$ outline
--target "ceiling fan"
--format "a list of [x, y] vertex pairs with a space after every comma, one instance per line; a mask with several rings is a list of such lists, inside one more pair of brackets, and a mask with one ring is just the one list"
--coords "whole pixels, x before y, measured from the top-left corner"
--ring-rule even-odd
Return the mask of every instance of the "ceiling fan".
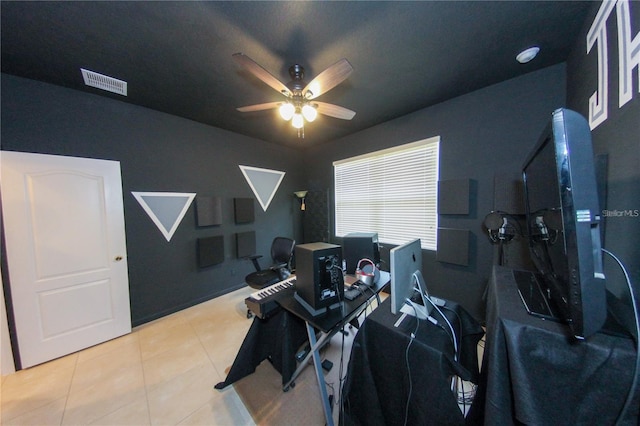
[[289, 72], [291, 79], [287, 84], [283, 83], [250, 58], [242, 53], [237, 53], [232, 55], [235, 61], [262, 81], [285, 96], [286, 100], [252, 105], [236, 108], [241, 112], [250, 112], [278, 108], [281, 115], [286, 121], [291, 120], [294, 128], [298, 129], [298, 137], [304, 137], [304, 121], [313, 122], [319, 113], [339, 119], [350, 120], [355, 116], [356, 112], [340, 106], [314, 100], [319, 96], [327, 92], [348, 78], [353, 69], [350, 63], [343, 58], [326, 69], [307, 84], [304, 80], [304, 68], [297, 64], [290, 67]]

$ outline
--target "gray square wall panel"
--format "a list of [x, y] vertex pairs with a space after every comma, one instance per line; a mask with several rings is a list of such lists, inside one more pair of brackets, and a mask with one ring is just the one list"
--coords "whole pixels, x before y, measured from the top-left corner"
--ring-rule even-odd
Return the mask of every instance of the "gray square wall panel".
[[201, 227], [222, 225], [222, 201], [220, 197], [204, 196], [196, 196], [196, 203], [197, 226]]
[[438, 228], [436, 260], [442, 262], [465, 266], [469, 266], [469, 251], [470, 231], [468, 230], [453, 229], [447, 228]]
[[469, 214], [470, 204], [470, 179], [461, 179], [457, 180], [446, 180], [438, 182], [438, 214]]

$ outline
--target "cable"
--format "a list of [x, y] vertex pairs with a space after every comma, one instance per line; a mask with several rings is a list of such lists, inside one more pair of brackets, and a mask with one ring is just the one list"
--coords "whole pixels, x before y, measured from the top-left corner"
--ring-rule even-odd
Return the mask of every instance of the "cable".
[[[417, 289], [423, 302], [423, 305], [426, 309], [426, 302], [427, 300], [446, 322], [451, 333], [449, 337], [451, 338], [454, 348], [454, 361], [458, 362], [458, 347], [457, 336], [452, 325], [448, 319], [435, 303], [431, 300], [426, 291], [426, 285], [423, 287], [424, 280], [421, 271], [416, 270], [411, 277], [415, 279], [417, 285]], [[451, 390], [457, 397], [457, 376], [453, 376], [451, 382]], [[419, 319], [417, 309], [410, 299], [406, 299], [406, 303], [413, 307], [417, 323], [419, 323]], [[428, 317], [433, 323], [440, 327], [448, 334], [445, 328], [435, 320], [432, 318]], [[405, 416], [405, 426], [407, 420], [409, 399], [408, 399]], [[409, 368], [408, 359], [408, 351], [410, 343], [407, 348], [406, 357], [407, 355], [407, 368]], [[411, 390], [411, 380], [410, 382], [410, 392]]]
[[[459, 327], [461, 334], [463, 329], [462, 320], [459, 314], [453, 309], [444, 305], [446, 306], [442, 306], [442, 308], [451, 312], [455, 315], [458, 321]], [[462, 335], [458, 335], [458, 348], [462, 348]], [[462, 391], [464, 395], [464, 386], [463, 381], [459, 381], [462, 385]], [[458, 399], [460, 399], [459, 391], [458, 394]], [[455, 339], [455, 334], [454, 337]]]
[[453, 327], [448, 319], [436, 304], [432, 301], [430, 297], [426, 296], [425, 298], [438, 312], [443, 318], [447, 324], [451, 332], [451, 337], [453, 342], [454, 348], [454, 360], [458, 362], [458, 351], [457, 336]]
[[[457, 337], [454, 329], [449, 320], [439, 308], [431, 299], [426, 291], [426, 284], [424, 285], [425, 289], [421, 288], [424, 281], [422, 274], [420, 270], [416, 270], [413, 274], [412, 277], [416, 279], [416, 280], [421, 297], [424, 305], [426, 309], [426, 302], [427, 300], [446, 322], [451, 332], [450, 336], [453, 342], [454, 350], [454, 361], [458, 362], [458, 348]], [[457, 394], [457, 378], [455, 375], [452, 379], [451, 387], [451, 391]]]
[[409, 342], [405, 351], [405, 360], [408, 374], [409, 386], [409, 390], [405, 410], [405, 416], [403, 425], [406, 426], [408, 421], [408, 415], [410, 402], [412, 394], [412, 382], [411, 373], [408, 355], [409, 355], [409, 350], [417, 334], [420, 321], [419, 320], [417, 311], [414, 304], [409, 300], [411, 299], [406, 299], [410, 306], [413, 307], [415, 315], [416, 325], [415, 329], [413, 333], [411, 333]]
[[[446, 306], [442, 306], [442, 308], [451, 312], [455, 315], [458, 321], [459, 326], [459, 330], [462, 331], [463, 329], [462, 320], [459, 314], [453, 309], [445, 305]], [[463, 345], [462, 344], [462, 336], [460, 336], [459, 339], [459, 346]]]
[[626, 399], [622, 409], [621, 410], [616, 421], [616, 425], [621, 424], [633, 399], [638, 382], [638, 375], [640, 371], [640, 317], [638, 313], [638, 309], [630, 278], [626, 269], [622, 262], [611, 252], [603, 248], [602, 251], [612, 257], [622, 270], [625, 277], [626, 282], [628, 286], [631, 298], [632, 306], [634, 312], [636, 329], [636, 358], [635, 369], [632, 382]]
[[[339, 370], [338, 382], [339, 386], [338, 393], [338, 398], [335, 398], [337, 404], [339, 404], [339, 408], [341, 413], [340, 417], [344, 419], [343, 394], [343, 389], [344, 381], [346, 381], [346, 378], [343, 378], [344, 364], [345, 335], [343, 331], [341, 342], [341, 352]], [[344, 325], [343, 330], [344, 332]]]

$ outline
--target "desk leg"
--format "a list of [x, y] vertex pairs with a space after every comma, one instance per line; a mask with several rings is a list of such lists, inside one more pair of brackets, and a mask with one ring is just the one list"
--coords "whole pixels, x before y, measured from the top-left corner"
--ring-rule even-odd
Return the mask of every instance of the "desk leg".
[[310, 344], [312, 348], [311, 351], [313, 358], [314, 366], [321, 397], [327, 426], [334, 426], [332, 412], [326, 388], [319, 352], [320, 348], [316, 346], [316, 340], [315, 331], [313, 327], [307, 323], [306, 325]]
[[318, 354], [320, 350], [327, 344], [329, 340], [333, 335], [329, 333], [320, 333], [323, 335], [316, 342], [314, 333], [314, 342], [309, 341], [309, 353], [305, 357], [300, 363], [288, 382], [283, 386], [283, 391], [287, 392], [291, 387], [295, 386], [294, 384], [295, 380], [299, 375], [306, 367], [310, 359], [316, 351]]

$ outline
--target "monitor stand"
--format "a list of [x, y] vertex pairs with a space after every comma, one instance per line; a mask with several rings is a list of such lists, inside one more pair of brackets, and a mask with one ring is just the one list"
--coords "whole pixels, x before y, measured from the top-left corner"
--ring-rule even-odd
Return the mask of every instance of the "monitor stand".
[[[413, 316], [417, 316], [417, 318], [422, 319], [427, 319], [428, 315], [427, 309], [423, 305], [408, 301], [401, 306], [400, 312]], [[406, 303], [411, 303], [409, 304]]]
[[561, 318], [553, 302], [547, 295], [541, 282], [542, 278], [539, 274], [529, 271], [517, 270], [513, 270], [513, 275], [516, 282], [519, 295], [524, 306], [529, 314], [535, 316], [558, 322], [565, 322]]

